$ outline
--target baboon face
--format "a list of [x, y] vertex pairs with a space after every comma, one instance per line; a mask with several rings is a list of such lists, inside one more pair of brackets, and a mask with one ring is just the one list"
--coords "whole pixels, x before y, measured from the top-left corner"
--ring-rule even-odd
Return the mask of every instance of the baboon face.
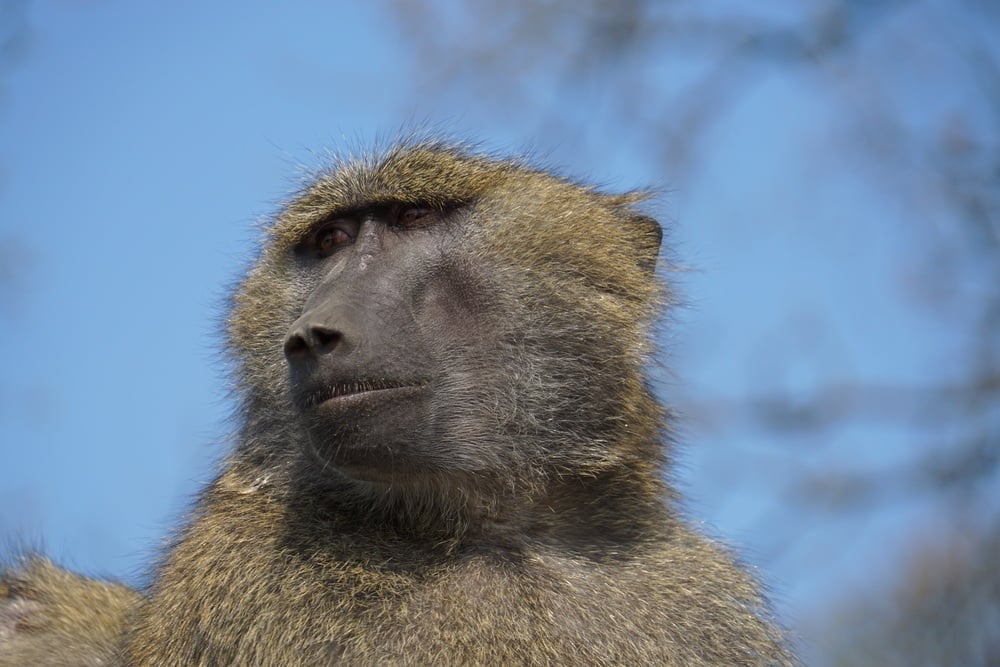
[[[449, 405], [475, 399], [476, 386], [456, 386], [475, 360], [488, 359], [497, 349], [497, 328], [489, 322], [495, 316], [485, 295], [491, 291], [483, 267], [454, 259], [462, 256], [460, 232], [466, 212], [455, 208], [436, 209], [399, 201], [360, 209], [337, 211], [307, 230], [293, 249], [294, 280], [304, 295], [300, 316], [291, 324], [284, 342], [292, 399], [305, 421], [315, 452], [347, 474], [364, 479], [380, 479], [469, 467], [447, 443]], [[480, 377], [480, 391], [489, 379]]]
[[630, 209], [639, 197], [604, 195], [511, 162], [474, 156], [452, 148], [405, 146], [376, 159], [347, 163], [321, 176], [278, 216], [260, 262], [238, 291], [230, 330], [251, 398], [271, 407], [286, 405], [308, 436], [308, 447], [322, 462], [353, 478], [401, 483], [430, 476], [475, 477], [478, 485], [491, 478], [509, 488], [516, 479], [597, 467], [614, 455], [611, 445], [627, 430], [652, 421], [641, 369], [647, 341], [644, 326], [656, 311], [658, 285], [651, 275], [660, 239], [660, 226]]

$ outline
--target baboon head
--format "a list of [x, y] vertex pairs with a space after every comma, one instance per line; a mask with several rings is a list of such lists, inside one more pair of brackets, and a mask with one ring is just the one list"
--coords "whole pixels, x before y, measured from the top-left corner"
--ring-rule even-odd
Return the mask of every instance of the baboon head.
[[319, 177], [287, 205], [270, 228], [261, 260], [238, 291], [230, 324], [248, 415], [257, 428], [285, 429], [288, 440], [312, 454], [318, 473], [398, 487], [431, 483], [461, 488], [465, 479], [511, 487], [556, 475], [594, 475], [617, 464], [649, 465], [657, 459], [659, 410], [649, 391], [642, 368], [648, 349], [647, 330], [663, 294], [653, 274], [661, 236], [659, 224], [634, 210], [642, 195], [606, 195], [509, 160], [492, 159], [453, 146], [414, 142], [366, 159], [345, 161]]

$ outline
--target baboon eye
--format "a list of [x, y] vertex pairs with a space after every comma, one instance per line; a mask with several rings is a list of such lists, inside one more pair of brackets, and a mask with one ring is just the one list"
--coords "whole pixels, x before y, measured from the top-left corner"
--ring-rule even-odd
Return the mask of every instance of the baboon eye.
[[310, 245], [315, 255], [321, 258], [329, 257], [338, 247], [351, 243], [354, 239], [354, 223], [349, 220], [335, 220], [319, 228], [314, 234], [311, 240]]
[[413, 206], [402, 208], [397, 218], [397, 225], [402, 228], [407, 229], [420, 227], [426, 224], [434, 212], [432, 209]]

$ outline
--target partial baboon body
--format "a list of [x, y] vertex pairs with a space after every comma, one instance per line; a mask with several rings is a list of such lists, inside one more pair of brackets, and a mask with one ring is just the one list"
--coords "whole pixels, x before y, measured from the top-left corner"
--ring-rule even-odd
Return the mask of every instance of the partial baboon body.
[[[323, 173], [283, 210], [269, 229], [260, 259], [236, 292], [228, 324], [241, 402], [239, 445], [199, 503], [144, 596], [77, 578], [46, 564], [14, 574], [0, 618], [0, 664], [12, 664], [29, 650], [72, 661], [51, 634], [64, 633], [83, 661], [143, 665], [240, 664], [552, 664], [791, 665], [782, 633], [771, 621], [756, 582], [723, 551], [680, 520], [674, 492], [662, 481], [668, 416], [650, 389], [644, 368], [651, 349], [649, 330], [667, 296], [653, 274], [660, 241], [660, 226], [634, 209], [641, 195], [605, 195], [509, 160], [492, 159], [447, 145], [411, 142]], [[113, 613], [96, 614], [85, 597], [92, 586], [111, 597]], [[61, 603], [35, 593], [47, 587], [64, 596]], [[48, 627], [33, 619], [56, 617]]]
[[0, 576], [0, 665], [24, 666], [114, 664], [119, 662], [121, 648], [129, 619], [141, 601], [139, 594], [119, 584], [88, 579], [59, 568], [42, 559], [30, 558], [23, 563], [20, 571], [9, 571]]

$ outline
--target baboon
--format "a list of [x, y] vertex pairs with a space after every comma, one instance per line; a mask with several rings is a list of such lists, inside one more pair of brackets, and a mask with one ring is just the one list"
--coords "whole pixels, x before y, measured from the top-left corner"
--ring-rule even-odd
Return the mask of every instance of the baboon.
[[235, 292], [226, 325], [240, 407], [237, 445], [196, 506], [143, 593], [73, 575], [37, 558], [4, 574], [0, 615], [0, 664], [240, 665], [403, 664], [452, 665], [789, 665], [795, 662], [755, 580], [729, 554], [682, 520], [677, 492], [665, 481], [671, 419], [650, 388], [651, 329], [670, 295], [654, 274], [661, 240], [660, 224], [639, 210], [642, 193], [607, 194], [537, 169], [520, 159], [499, 159], [451, 144], [412, 139], [321, 173], [268, 226], [259, 259]]

